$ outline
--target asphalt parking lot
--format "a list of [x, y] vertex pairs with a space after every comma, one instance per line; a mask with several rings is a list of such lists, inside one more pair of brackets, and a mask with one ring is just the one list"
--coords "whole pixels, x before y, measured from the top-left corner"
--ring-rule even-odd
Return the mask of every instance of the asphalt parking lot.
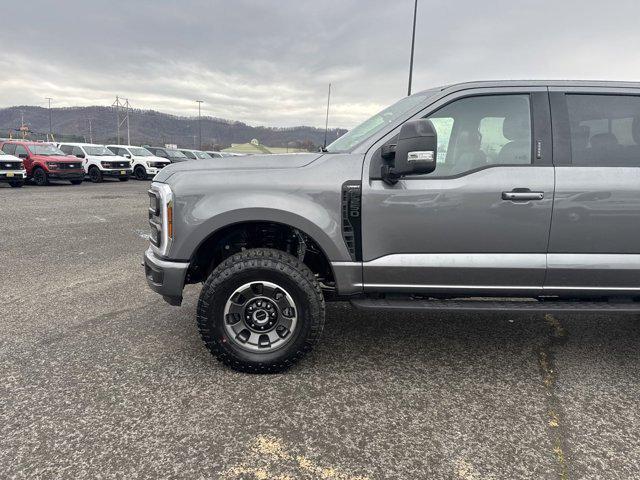
[[140, 261], [147, 244], [147, 181], [13, 189], [0, 187], [1, 248], [0, 409], [0, 478], [87, 478], [364, 479], [456, 479], [585, 478], [627, 479], [640, 477], [640, 325], [638, 315], [436, 314], [427, 315], [363, 314], [342, 303], [329, 305], [325, 335], [315, 352], [286, 374], [259, 376], [236, 373], [217, 363], [202, 346], [194, 321], [199, 286], [189, 286], [182, 308], [168, 306], [147, 288]]

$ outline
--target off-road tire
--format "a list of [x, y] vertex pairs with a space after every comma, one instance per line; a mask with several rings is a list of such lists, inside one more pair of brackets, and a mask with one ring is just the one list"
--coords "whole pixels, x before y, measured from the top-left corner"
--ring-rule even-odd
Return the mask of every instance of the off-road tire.
[[33, 180], [36, 185], [41, 186], [45, 186], [49, 184], [49, 181], [48, 176], [45, 170], [39, 167], [34, 170], [33, 176]]
[[[287, 369], [292, 366], [309, 352], [319, 340], [325, 323], [325, 301], [320, 286], [311, 270], [294, 256], [282, 251], [271, 249], [250, 249], [229, 257], [214, 269], [203, 286], [199, 299], [197, 310], [197, 320], [200, 334], [206, 346], [219, 361], [236, 370], [251, 373], [276, 373]], [[247, 282], [273, 282], [288, 291], [295, 301], [298, 314], [296, 327], [290, 334], [294, 336], [279, 349], [259, 353], [245, 350], [234, 341], [229, 338], [224, 327], [225, 319], [223, 314], [227, 301], [236, 289]]]
[[10, 187], [16, 188], [20, 188], [24, 185], [24, 181], [10, 181], [9, 183]]
[[95, 166], [91, 166], [88, 171], [89, 177], [92, 183], [102, 183], [103, 181], [103, 175], [99, 168]]
[[135, 167], [134, 171], [134, 175], [137, 180], [147, 180], [148, 178], [146, 170], [143, 166], [139, 165]]

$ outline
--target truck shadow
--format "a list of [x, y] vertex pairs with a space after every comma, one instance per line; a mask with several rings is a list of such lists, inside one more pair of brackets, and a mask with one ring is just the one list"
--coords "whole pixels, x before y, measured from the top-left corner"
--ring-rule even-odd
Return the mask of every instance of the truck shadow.
[[[524, 355], [530, 358], [533, 351], [546, 344], [556, 333], [553, 329], [561, 327], [565, 338], [560, 349], [574, 356], [592, 359], [595, 355], [603, 362], [617, 364], [631, 362], [640, 366], [640, 358], [637, 354], [637, 347], [640, 340], [640, 322], [637, 314], [603, 313], [560, 314], [549, 316], [537, 313], [475, 313], [463, 312], [390, 313], [386, 312], [374, 313], [355, 310], [345, 303], [335, 303], [327, 305], [327, 318], [323, 337], [313, 356], [315, 366], [360, 363], [387, 365], [399, 364], [418, 367], [426, 362], [462, 362], [494, 359], [498, 362], [516, 360]], [[552, 318], [556, 325], [550, 323]]]

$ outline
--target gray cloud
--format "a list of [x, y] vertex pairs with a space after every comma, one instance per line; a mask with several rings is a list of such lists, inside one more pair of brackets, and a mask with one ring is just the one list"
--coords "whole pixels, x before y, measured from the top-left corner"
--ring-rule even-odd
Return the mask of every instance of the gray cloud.
[[[43, 104], [45, 96], [52, 96], [56, 106], [109, 105], [117, 94], [129, 98], [133, 106], [186, 115], [195, 113], [195, 99], [205, 100], [204, 111], [208, 115], [273, 126], [323, 125], [327, 83], [333, 82], [332, 126], [349, 127], [406, 93], [413, 0], [328, 0], [323, 2], [302, 0], [252, 1], [248, 0], [116, 1], [37, 1], [15, 2], [6, 8], [0, 33], [0, 94], [0, 105]], [[610, 1], [605, 9], [596, 1], [469, 1], [420, 0], [416, 44], [414, 90], [452, 82], [490, 78], [570, 78], [635, 80], [640, 77], [638, 17], [640, 6], [636, 1]]]

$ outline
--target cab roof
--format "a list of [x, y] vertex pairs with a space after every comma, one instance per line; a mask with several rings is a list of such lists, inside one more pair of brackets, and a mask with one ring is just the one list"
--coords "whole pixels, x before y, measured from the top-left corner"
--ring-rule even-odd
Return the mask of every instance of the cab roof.
[[434, 88], [424, 90], [416, 93], [422, 94], [449, 91], [451, 92], [468, 89], [496, 87], [598, 87], [621, 88], [636, 88], [640, 89], [640, 82], [620, 81], [590, 80], [482, 80], [448, 84]]

